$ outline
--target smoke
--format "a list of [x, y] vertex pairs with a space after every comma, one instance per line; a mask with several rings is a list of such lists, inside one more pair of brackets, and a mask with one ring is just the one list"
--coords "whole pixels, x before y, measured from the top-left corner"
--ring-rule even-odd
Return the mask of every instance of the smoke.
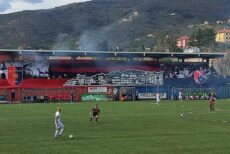
[[39, 77], [40, 76], [48, 77], [49, 64], [48, 59], [45, 59], [44, 56], [41, 55], [37, 53], [32, 53], [28, 54], [25, 54], [22, 56], [26, 58], [24, 59], [28, 59], [27, 58], [29, 59], [24, 61], [23, 66], [24, 69], [26, 74], [28, 75], [35, 76]]
[[115, 50], [117, 46], [129, 46], [130, 42], [127, 45], [127, 40], [134, 39], [136, 34], [135, 27], [130, 27], [133, 25], [133, 21], [139, 18], [140, 14], [136, 11], [130, 11], [130, 10], [125, 13], [120, 13], [120, 17], [112, 21], [109, 17], [102, 17], [102, 20], [92, 18], [99, 15], [96, 14], [92, 17], [87, 15], [82, 15], [82, 18], [88, 21], [79, 22], [83, 20], [76, 20], [72, 27], [70, 31], [66, 33], [62, 33], [56, 36], [55, 44], [53, 46], [53, 50], [73, 50], [71, 49], [86, 51], [104, 51]]
[[53, 46], [53, 50], [70, 50], [73, 44], [73, 41], [71, 37], [69, 36], [71, 35], [65, 34], [61, 33], [63, 34], [59, 34], [56, 39], [55, 42], [55, 44]]
[[97, 50], [108, 51], [111, 47], [111, 46], [113, 39], [113, 30], [118, 29], [118, 21], [110, 24], [99, 29], [93, 30], [87, 30], [82, 33], [79, 40], [80, 42], [80, 50], [90, 50], [94, 51]]
[[101, 50], [105, 51], [108, 50], [108, 37], [106, 35], [106, 31], [104, 31], [103, 29], [100, 31], [88, 31], [82, 34], [80, 38], [80, 44], [79, 49], [82, 50], [91, 50], [89, 51]]
[[98, 25], [103, 24], [102, 21], [100, 21], [92, 22], [92, 26], [90, 26], [90, 31], [89, 29], [84, 31], [81, 35], [80, 38], [80, 50], [100, 50], [107, 51], [114, 47], [114, 43], [115, 45], [116, 43], [117, 38], [121, 39], [127, 36], [126, 34], [131, 32], [127, 29], [127, 23], [120, 23], [121, 18], [120, 20], [120, 18], [110, 23], [109, 24], [99, 28], [93, 25], [94, 24]]
[[[106, 46], [107, 46], [109, 50], [113, 49], [113, 50], [118, 46], [126, 46], [126, 47], [130, 45], [130, 40], [134, 39], [139, 36], [137, 34], [136, 28], [140, 28], [141, 27], [136, 27], [134, 23], [138, 19], [143, 15], [136, 11], [132, 11], [128, 10], [127, 12], [123, 12], [123, 14], [119, 13], [120, 15], [117, 19], [107, 25], [103, 27], [99, 28], [93, 25], [101, 25], [106, 22], [104, 21], [100, 21], [92, 22], [92, 25], [90, 26], [91, 30], [86, 30], [81, 34], [80, 39], [80, 49], [83, 50], [104, 50], [105, 52]], [[109, 23], [109, 19], [107, 19], [108, 21]], [[80, 26], [75, 26], [78, 27]]]

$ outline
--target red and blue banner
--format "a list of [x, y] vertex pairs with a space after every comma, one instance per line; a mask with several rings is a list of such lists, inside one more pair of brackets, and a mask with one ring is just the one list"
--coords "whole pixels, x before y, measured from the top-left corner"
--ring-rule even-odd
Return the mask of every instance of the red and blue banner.
[[203, 71], [199, 70], [196, 70], [194, 73], [194, 79], [197, 84], [202, 84], [206, 83], [206, 82], [208, 78]]
[[102, 73], [108, 73], [114, 71], [136, 70], [149, 71], [153, 72], [158, 72], [162, 70], [162, 67], [161, 67], [159, 62], [155, 61], [143, 61], [145, 62], [139, 61], [104, 61], [86, 60], [79, 60], [74, 62], [68, 61], [52, 61], [49, 66], [49, 71], [53, 74], [61, 74], [65, 73], [80, 74], [88, 74], [92, 75]]
[[8, 69], [8, 78], [7, 78], [9, 83], [12, 85], [16, 85], [20, 84], [23, 80], [23, 68], [21, 67], [9, 66]]

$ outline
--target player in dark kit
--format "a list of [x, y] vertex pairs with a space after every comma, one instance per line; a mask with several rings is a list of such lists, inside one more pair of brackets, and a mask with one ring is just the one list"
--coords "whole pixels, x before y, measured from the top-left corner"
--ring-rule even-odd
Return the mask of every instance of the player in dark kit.
[[216, 110], [214, 108], [216, 98], [214, 93], [212, 93], [210, 99], [209, 103], [210, 105], [210, 110], [211, 112]]
[[92, 109], [90, 113], [90, 117], [91, 115], [90, 120], [90, 124], [92, 120], [94, 117], [95, 119], [95, 123], [99, 122], [98, 121], [98, 119], [100, 112], [100, 110], [97, 103], [96, 106], [93, 108]]

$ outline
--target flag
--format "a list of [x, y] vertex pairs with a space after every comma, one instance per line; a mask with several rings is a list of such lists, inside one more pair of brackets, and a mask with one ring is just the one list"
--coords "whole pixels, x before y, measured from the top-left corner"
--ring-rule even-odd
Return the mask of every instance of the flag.
[[204, 71], [196, 70], [194, 73], [194, 79], [197, 84], [202, 84], [206, 82], [208, 78], [203, 72]]
[[12, 85], [17, 85], [22, 82], [23, 78], [23, 68], [21, 67], [9, 66], [8, 69], [8, 78], [7, 78], [9, 83]]

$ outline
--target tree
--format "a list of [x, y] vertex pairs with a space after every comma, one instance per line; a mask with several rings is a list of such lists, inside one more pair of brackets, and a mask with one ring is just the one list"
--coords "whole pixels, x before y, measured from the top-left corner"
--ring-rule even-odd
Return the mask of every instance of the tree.
[[170, 52], [182, 52], [184, 51], [177, 46], [177, 42], [176, 38], [171, 37], [167, 37], [169, 38], [166, 38], [166, 43], [168, 48]]
[[213, 28], [207, 28], [203, 29], [199, 29], [195, 32], [192, 34], [190, 44], [188, 44], [192, 46], [203, 47], [208, 47], [212, 46], [211, 47], [215, 46], [215, 33]]

